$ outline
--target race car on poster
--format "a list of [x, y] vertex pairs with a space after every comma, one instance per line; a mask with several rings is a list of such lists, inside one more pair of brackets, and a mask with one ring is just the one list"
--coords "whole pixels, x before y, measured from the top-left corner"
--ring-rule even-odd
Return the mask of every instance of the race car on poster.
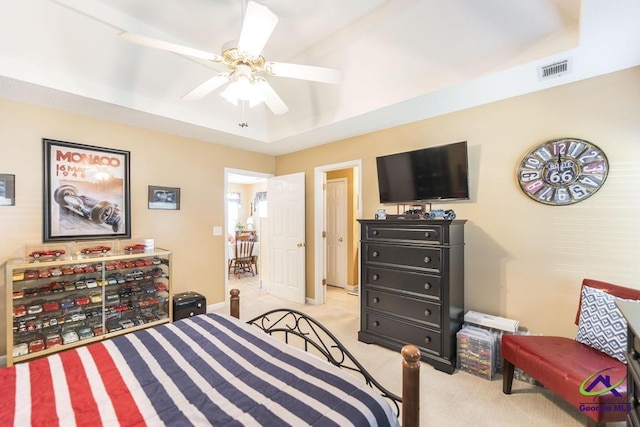
[[60, 206], [67, 209], [96, 224], [106, 224], [111, 226], [114, 233], [118, 231], [121, 219], [120, 210], [117, 204], [107, 201], [102, 201], [83, 195], [78, 195], [78, 191], [76, 187], [71, 185], [62, 185], [55, 190], [53, 198]]

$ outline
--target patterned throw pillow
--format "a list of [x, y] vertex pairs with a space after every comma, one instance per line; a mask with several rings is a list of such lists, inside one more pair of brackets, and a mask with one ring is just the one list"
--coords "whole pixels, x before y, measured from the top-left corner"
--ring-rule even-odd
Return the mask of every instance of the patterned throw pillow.
[[618, 298], [597, 289], [583, 286], [582, 291], [581, 313], [579, 319], [577, 341], [590, 346], [611, 356], [626, 364], [627, 336], [627, 323], [615, 303]]

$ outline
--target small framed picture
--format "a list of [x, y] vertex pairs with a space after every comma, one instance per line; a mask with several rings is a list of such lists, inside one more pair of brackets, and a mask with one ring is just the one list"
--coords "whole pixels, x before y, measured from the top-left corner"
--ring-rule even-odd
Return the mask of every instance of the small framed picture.
[[152, 186], [148, 186], [148, 208], [151, 209], [180, 210], [180, 188], [172, 187]]
[[15, 175], [9, 174], [0, 174], [0, 206], [15, 206]]

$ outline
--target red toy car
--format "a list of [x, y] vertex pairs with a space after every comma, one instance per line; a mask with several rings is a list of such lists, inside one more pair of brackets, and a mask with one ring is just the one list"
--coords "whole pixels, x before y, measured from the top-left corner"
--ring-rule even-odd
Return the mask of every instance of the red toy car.
[[46, 312], [54, 311], [59, 309], [60, 305], [58, 301], [54, 300], [49, 300], [51, 301], [44, 302], [42, 305], [43, 310]]
[[30, 256], [37, 259], [38, 258], [48, 256], [60, 257], [61, 255], [65, 254], [65, 250], [61, 249], [56, 249], [52, 250], [45, 250], [35, 251], [31, 252], [29, 256]]
[[125, 251], [143, 251], [145, 248], [145, 246], [146, 245], [137, 243], [138, 244], [134, 244], [126, 246], [124, 248]]
[[13, 317], [21, 317], [26, 315], [26, 307], [23, 305], [13, 306]]
[[24, 272], [24, 279], [34, 279], [38, 277], [38, 271], [34, 270], [28, 270]]
[[87, 248], [83, 248], [80, 252], [83, 254], [105, 253], [111, 251], [111, 247], [101, 245], [99, 246]]
[[75, 302], [76, 306], [83, 306], [89, 304], [90, 300], [90, 299], [88, 296], [84, 295], [80, 295], [75, 298]]
[[46, 336], [46, 348], [49, 348], [60, 345], [62, 344], [62, 340], [60, 335], [56, 333], [54, 333]]
[[36, 339], [30, 342], [29, 343], [29, 352], [31, 353], [43, 350], [45, 348], [45, 344], [43, 340], [41, 339]]

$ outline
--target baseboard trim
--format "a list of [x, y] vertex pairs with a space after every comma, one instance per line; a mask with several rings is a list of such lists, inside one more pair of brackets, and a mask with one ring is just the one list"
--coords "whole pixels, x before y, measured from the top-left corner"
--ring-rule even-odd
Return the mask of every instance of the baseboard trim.
[[306, 304], [313, 305], [318, 305], [317, 301], [315, 300], [317, 299], [307, 298], [306, 299]]
[[225, 302], [221, 302], [219, 303], [207, 305], [206, 310], [207, 313], [210, 313], [224, 308], [227, 304]]

